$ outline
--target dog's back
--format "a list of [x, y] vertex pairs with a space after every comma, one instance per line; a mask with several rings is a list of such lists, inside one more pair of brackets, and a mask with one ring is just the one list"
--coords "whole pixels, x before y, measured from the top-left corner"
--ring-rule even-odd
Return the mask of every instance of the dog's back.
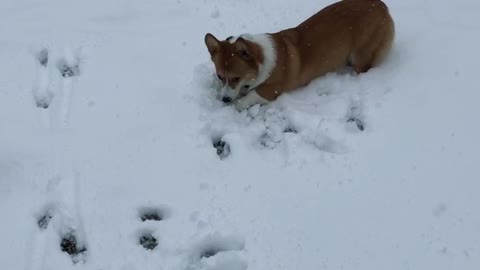
[[[282, 31], [276, 34], [276, 42], [284, 50], [276, 50], [282, 55], [278, 60], [288, 61], [288, 65], [284, 63], [278, 63], [288, 69], [283, 72], [279, 72], [280, 77], [289, 79], [296, 78], [295, 82], [287, 90], [308, 84], [312, 80], [326, 73], [335, 71], [349, 63], [357, 73], [362, 73], [379, 64], [390, 49], [394, 36], [394, 23], [385, 4], [379, 0], [344, 0], [326, 7], [318, 12], [296, 27]], [[289, 74], [280, 74], [285, 72]]]

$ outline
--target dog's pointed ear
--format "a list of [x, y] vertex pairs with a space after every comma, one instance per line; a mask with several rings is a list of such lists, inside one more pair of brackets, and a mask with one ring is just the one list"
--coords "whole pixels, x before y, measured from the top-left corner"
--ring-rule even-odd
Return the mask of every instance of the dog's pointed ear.
[[244, 38], [240, 37], [236, 40], [235, 45], [237, 52], [241, 58], [245, 60], [249, 60], [251, 55], [251, 54], [248, 43]]
[[220, 45], [220, 44], [218, 40], [215, 36], [210, 33], [207, 33], [205, 36], [204, 40], [209, 52], [212, 55], [219, 51]]

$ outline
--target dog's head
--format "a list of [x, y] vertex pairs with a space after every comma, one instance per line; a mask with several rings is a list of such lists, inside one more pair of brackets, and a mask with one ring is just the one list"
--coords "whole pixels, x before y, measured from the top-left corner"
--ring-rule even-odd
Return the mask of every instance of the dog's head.
[[211, 56], [211, 59], [214, 64], [216, 71], [216, 75], [222, 84], [222, 88], [219, 94], [219, 98], [225, 103], [229, 103], [235, 100], [242, 94], [244, 94], [254, 87], [257, 80], [260, 65], [263, 61], [263, 55], [259, 45], [241, 37], [236, 38], [230, 37], [225, 40], [221, 41], [209, 33], [205, 35], [205, 43]]

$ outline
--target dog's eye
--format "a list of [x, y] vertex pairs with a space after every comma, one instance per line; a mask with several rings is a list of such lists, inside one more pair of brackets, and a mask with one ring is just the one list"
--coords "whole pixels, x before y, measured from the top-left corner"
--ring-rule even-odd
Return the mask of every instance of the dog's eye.
[[237, 83], [240, 79], [239, 77], [234, 77], [232, 80], [233, 83]]
[[248, 59], [249, 55], [247, 51], [245, 50], [241, 50], [240, 52], [240, 56], [245, 59]]
[[244, 85], [243, 88], [248, 89], [251, 87], [248, 85]]

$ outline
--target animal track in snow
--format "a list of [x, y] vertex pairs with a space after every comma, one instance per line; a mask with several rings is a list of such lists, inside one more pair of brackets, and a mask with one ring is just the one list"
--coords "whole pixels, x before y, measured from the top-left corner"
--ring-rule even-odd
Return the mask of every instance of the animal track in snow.
[[351, 124], [355, 124], [356, 128], [361, 131], [364, 131], [365, 127], [364, 122], [362, 119], [363, 117], [362, 108], [359, 100], [355, 101], [350, 102], [352, 103], [348, 112], [347, 113], [346, 119], [347, 123]]
[[268, 109], [265, 113], [264, 117], [265, 131], [260, 138], [260, 143], [263, 147], [270, 148], [275, 148], [277, 144], [281, 143], [286, 133], [297, 133], [297, 131], [289, 122], [285, 116], [281, 111], [273, 109]]
[[141, 218], [142, 221], [146, 221], [150, 220], [155, 221], [159, 221], [163, 220], [163, 218], [161, 214], [159, 212], [155, 211], [153, 212], [149, 212], [142, 214], [140, 218]]
[[350, 117], [347, 119], [347, 123], [354, 123], [358, 129], [358, 130], [363, 131], [364, 131], [364, 127], [365, 129], [363, 122], [361, 120], [354, 117]]
[[244, 240], [238, 237], [230, 236], [223, 236], [218, 234], [214, 234], [206, 237], [193, 246], [190, 256], [190, 264], [186, 267], [188, 270], [199, 269], [210, 270], [225, 269], [246, 270], [248, 265], [245, 259], [240, 254], [245, 248]]
[[214, 256], [221, 252], [225, 252], [230, 250], [220, 246], [211, 246], [213, 247], [209, 247], [202, 251], [200, 255], [200, 258], [209, 258]]
[[172, 214], [171, 208], [165, 205], [155, 206], [150, 205], [137, 208], [137, 217], [141, 222], [142, 228], [134, 234], [135, 245], [148, 251], [162, 250], [163, 255], [171, 254], [177, 257], [181, 257], [178, 269], [191, 270], [218, 270], [222, 269], [241, 270], [246, 270], [248, 265], [247, 261], [242, 255], [245, 251], [245, 245], [244, 241], [241, 237], [229, 236], [225, 236], [218, 234], [211, 234], [201, 238], [194, 242], [186, 243], [186, 247], [173, 247], [169, 250], [168, 243], [173, 239], [165, 239], [163, 247], [161, 244], [160, 233], [156, 231], [156, 227], [163, 227], [169, 220]]
[[28, 260], [30, 270], [44, 269], [44, 258], [46, 250], [49, 246], [48, 242], [53, 239], [57, 239], [55, 235], [60, 234], [60, 238], [59, 247], [61, 251], [67, 253], [71, 258], [73, 263], [85, 262], [87, 249], [85, 245], [82, 241], [79, 241], [79, 232], [69, 225], [73, 225], [71, 217], [69, 217], [61, 205], [49, 204], [47, 208], [41, 212], [41, 214], [37, 216], [37, 225], [40, 231], [32, 231], [32, 239], [30, 251], [31, 253]]
[[298, 132], [296, 129], [290, 126], [287, 126], [284, 130], [283, 132], [286, 133], [292, 133], [297, 134]]
[[[50, 109], [53, 105], [54, 99], [58, 98], [61, 100], [57, 103], [60, 107], [56, 110], [51, 111], [46, 115], [42, 114], [47, 127], [50, 127], [52, 118], [61, 118], [54, 121], [53, 124], [61, 124], [66, 125], [68, 121], [68, 117], [73, 91], [73, 78], [74, 78], [80, 75], [80, 58], [78, 54], [74, 53], [68, 53], [60, 56], [55, 65], [51, 65], [53, 57], [51, 52], [47, 49], [43, 47], [35, 56], [37, 67], [37, 73], [32, 92], [36, 107], [43, 109]], [[53, 69], [61, 75], [58, 77], [54, 77], [55, 80], [51, 81], [49, 70]], [[59, 88], [55, 92], [51, 88]]]
[[217, 154], [222, 160], [228, 157], [229, 156], [231, 151], [230, 146], [229, 144], [221, 139], [217, 139], [219, 138], [215, 139], [214, 139], [212, 143], [214, 148], [216, 148], [217, 152]]
[[139, 218], [143, 221], [141, 222], [152, 221], [161, 221], [166, 219], [170, 217], [171, 212], [169, 208], [165, 206], [161, 206], [163, 207], [144, 207], [139, 209]]
[[74, 263], [77, 263], [85, 259], [86, 252], [87, 250], [85, 246], [78, 243], [77, 238], [74, 232], [70, 232], [70, 233], [65, 234], [62, 238], [60, 245], [62, 251], [65, 252], [71, 256]]
[[35, 84], [33, 90], [33, 95], [37, 108], [48, 109], [54, 97], [54, 93], [49, 89], [49, 83], [50, 83], [48, 74], [49, 52], [46, 48], [40, 50], [36, 55], [37, 65], [38, 63], [37, 72], [37, 76]]
[[43, 230], [47, 229], [51, 219], [52, 219], [53, 215], [49, 212], [51, 211], [48, 211], [38, 219], [37, 224], [39, 228]]
[[[61, 161], [58, 165], [59, 172], [54, 175], [48, 182], [46, 186], [47, 197], [51, 202], [48, 203], [46, 209], [38, 219], [38, 227], [45, 227], [43, 235], [59, 234], [60, 238], [59, 246], [60, 250], [70, 255], [73, 263], [85, 262], [87, 258], [87, 250], [83, 226], [83, 218], [80, 212], [80, 207], [81, 203], [79, 195], [79, 183], [78, 174], [68, 168], [69, 164], [63, 164]], [[41, 244], [36, 252], [40, 255], [47, 246], [46, 244], [51, 237], [46, 238], [42, 236]]]
[[75, 55], [68, 58], [66, 57], [59, 59], [57, 63], [57, 68], [63, 78], [61, 88], [63, 95], [60, 111], [61, 122], [65, 125], [68, 123], [71, 101], [72, 103], [73, 87], [73, 83], [72, 79], [80, 75], [79, 58]]
[[49, 55], [48, 50], [44, 48], [45, 49], [40, 50], [37, 55], [37, 59], [41, 66], [46, 67], [47, 67], [48, 63]]
[[[45, 254], [51, 239], [58, 239], [56, 234], [60, 234], [59, 246], [60, 250], [70, 255], [74, 264], [86, 260], [87, 250], [84, 240], [83, 219], [80, 213], [81, 204], [79, 194], [80, 190], [78, 176], [73, 169], [74, 165], [69, 158], [68, 145], [64, 144], [64, 140], [56, 140], [52, 145], [52, 156], [56, 157], [53, 162], [55, 166], [53, 170], [54, 175], [48, 182], [45, 187], [47, 197], [50, 202], [36, 217], [36, 225], [42, 232], [32, 231], [31, 255], [29, 259], [29, 270], [44, 269], [43, 263]], [[33, 96], [37, 107], [45, 109], [40, 114], [45, 117], [46, 127], [67, 122], [73, 86], [73, 77], [78, 76], [80, 72], [78, 54], [60, 56], [60, 60], [55, 63], [52, 59], [55, 55], [47, 49], [41, 49], [35, 56], [37, 68], [36, 81], [33, 86]], [[49, 74], [49, 70], [57, 72]], [[51, 90], [58, 88], [55, 92]], [[51, 102], [55, 100], [60, 102]]]
[[69, 63], [64, 57], [57, 62], [57, 68], [60, 73], [64, 78], [68, 78], [72, 77], [77, 76], [80, 74], [80, 69], [78, 61], [73, 61]]
[[141, 235], [139, 239], [139, 244], [148, 250], [153, 250], [158, 244], [158, 240], [150, 233], [145, 233]]
[[[164, 221], [171, 217], [171, 209], [167, 206], [163, 205], [161, 206], [154, 206], [142, 207], [138, 209], [138, 217], [143, 223], [148, 222], [155, 222]], [[149, 225], [149, 228], [144, 230], [140, 231], [138, 238], [138, 244], [147, 250], [152, 250], [156, 248], [159, 243], [158, 239], [154, 236], [153, 231], [151, 226], [156, 226], [155, 223]]]
[[44, 259], [49, 240], [52, 239], [52, 236], [55, 232], [50, 229], [54, 214], [51, 205], [42, 208], [35, 216], [35, 224], [38, 229], [31, 230], [31, 240], [28, 244], [29, 247], [28, 252], [29, 253], [26, 257], [27, 269], [30, 270], [38, 270], [45, 269], [44, 263], [45, 259]]
[[244, 249], [244, 241], [237, 237], [231, 237], [223, 236], [216, 234], [208, 236], [198, 243], [195, 248], [194, 253], [198, 259], [207, 258], [212, 257], [222, 252], [235, 251], [239, 251]]
[[48, 95], [41, 98], [36, 98], [36, 104], [38, 108], [47, 109], [50, 105], [52, 98], [53, 100], [53, 95]]

